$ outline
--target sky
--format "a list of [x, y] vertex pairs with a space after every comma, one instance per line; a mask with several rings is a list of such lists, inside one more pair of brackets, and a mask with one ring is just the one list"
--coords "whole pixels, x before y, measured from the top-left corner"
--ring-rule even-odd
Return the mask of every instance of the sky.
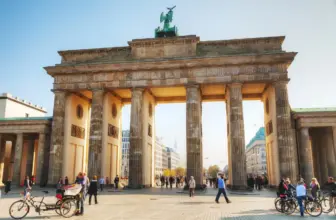
[[[286, 35], [283, 50], [299, 52], [289, 69], [289, 76], [291, 80], [288, 86], [290, 103], [293, 108], [308, 107], [336, 107], [336, 101], [336, 64], [335, 60], [336, 42], [336, 0], [330, 0], [237, 0], [233, 1], [221, 0], [194, 0], [120, 1], [108, 0], [104, 1], [62, 0], [34, 0], [30, 1], [2, 0], [0, 4], [0, 93], [7, 92], [47, 108], [48, 114], [52, 116], [53, 102], [53, 95], [51, 91], [53, 80], [45, 71], [43, 67], [60, 63], [60, 57], [56, 52], [61, 50], [122, 46], [127, 45], [127, 41], [139, 38], [150, 38], [154, 36], [154, 29], [160, 25], [159, 20], [160, 14], [167, 8], [175, 5], [173, 23], [178, 26], [180, 35], [198, 35], [201, 40], [216, 40]], [[226, 114], [224, 101], [214, 103], [203, 103], [203, 143], [204, 167], [218, 163], [222, 168], [227, 163]], [[162, 137], [167, 145], [173, 147], [176, 139], [183, 164], [185, 160], [186, 142], [185, 104], [164, 104], [156, 106], [156, 134]], [[263, 104], [258, 101], [243, 101], [246, 145], [263, 123]], [[123, 130], [129, 127], [130, 105], [123, 107]]]

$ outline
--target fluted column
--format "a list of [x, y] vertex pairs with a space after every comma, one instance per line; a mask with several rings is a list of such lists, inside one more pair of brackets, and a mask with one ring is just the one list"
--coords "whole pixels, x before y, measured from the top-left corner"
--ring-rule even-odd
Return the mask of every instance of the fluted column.
[[228, 129], [228, 141], [229, 163], [229, 179], [232, 189], [244, 189], [247, 187], [246, 172], [246, 166], [245, 145], [244, 122], [243, 114], [242, 97], [242, 84], [231, 84], [227, 86], [226, 96], [226, 100]]
[[38, 144], [37, 161], [36, 176], [36, 182], [40, 184], [44, 183], [42, 182], [43, 178], [44, 180], [43, 175], [46, 175], [43, 173], [44, 163], [44, 157], [45, 143], [45, 139], [46, 135], [44, 133], [40, 133], [39, 135]]
[[64, 141], [64, 132], [65, 110], [65, 106], [67, 97], [67, 93], [63, 91], [55, 91], [53, 116], [52, 127], [52, 133], [50, 150], [49, 155], [49, 163], [48, 180], [48, 184], [56, 184], [62, 174], [63, 155]]
[[330, 127], [327, 128], [325, 128], [326, 132], [324, 137], [326, 141], [325, 148], [326, 146], [326, 154], [328, 170], [328, 176], [336, 177], [336, 160], [334, 148], [333, 133], [332, 128]]
[[200, 88], [198, 85], [191, 85], [186, 87], [186, 125], [187, 147], [187, 177], [194, 176], [197, 185], [203, 184], [203, 177], [202, 173], [203, 167], [203, 162], [202, 139], [202, 102]]
[[312, 150], [309, 137], [309, 129], [307, 128], [301, 128], [300, 133], [300, 146], [299, 150], [300, 158], [300, 172], [302, 177], [307, 181], [312, 179], [314, 175], [313, 172], [313, 167]]
[[143, 163], [142, 164], [144, 154], [143, 149], [143, 116], [142, 118], [143, 112], [143, 102], [144, 96], [143, 98], [144, 89], [140, 88], [135, 88], [132, 90], [131, 107], [130, 132], [130, 136], [129, 141], [130, 141], [129, 154], [129, 188], [138, 188], [142, 186], [143, 182], [142, 178], [144, 170]]
[[4, 186], [3, 185], [3, 180], [4, 182], [3, 178], [4, 168], [5, 150], [6, 149], [5, 147], [5, 141], [4, 137], [0, 134], [0, 187]]
[[23, 147], [23, 135], [22, 133], [18, 133], [16, 139], [15, 143], [16, 143], [15, 147], [14, 168], [13, 177], [12, 181], [14, 185], [20, 185], [21, 171], [21, 162]]
[[92, 178], [94, 175], [101, 176], [102, 146], [102, 141], [103, 119], [103, 108], [105, 91], [101, 89], [92, 90], [92, 103], [91, 108], [90, 127], [89, 150], [89, 160], [88, 175]]
[[288, 177], [295, 181], [298, 177], [298, 168], [297, 153], [294, 134], [294, 130], [291, 125], [291, 111], [288, 98], [287, 85], [288, 81], [281, 81], [273, 84], [275, 90], [276, 108], [276, 124], [278, 148], [279, 155], [280, 177]]

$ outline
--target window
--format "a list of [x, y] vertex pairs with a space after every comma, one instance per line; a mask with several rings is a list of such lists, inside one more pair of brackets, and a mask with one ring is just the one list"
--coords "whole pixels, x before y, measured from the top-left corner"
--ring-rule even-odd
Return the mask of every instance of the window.
[[78, 106], [77, 104], [76, 111], [76, 115], [78, 119], [82, 119], [83, 117], [83, 107], [79, 104]]
[[113, 103], [112, 106], [112, 114], [113, 118], [116, 118], [117, 114], [117, 108], [115, 103]]
[[266, 113], [269, 114], [269, 100], [267, 97], [266, 101], [265, 106]]

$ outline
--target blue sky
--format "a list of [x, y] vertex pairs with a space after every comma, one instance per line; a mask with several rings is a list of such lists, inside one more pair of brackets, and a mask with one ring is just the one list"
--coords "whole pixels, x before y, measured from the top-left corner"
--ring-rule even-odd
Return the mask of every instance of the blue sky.
[[[196, 34], [203, 40], [210, 40], [285, 35], [284, 50], [300, 52], [289, 69], [289, 99], [292, 107], [325, 107], [336, 106], [336, 64], [335, 60], [336, 42], [336, 0], [280, 0], [238, 0], [230, 1], [224, 0], [134, 1], [118, 1], [108, 0], [104, 1], [62, 0], [53, 1], [37, 0], [28, 1], [2, 0], [0, 6], [0, 92], [7, 92], [46, 107], [51, 115], [53, 106], [52, 79], [44, 70], [44, 66], [52, 65], [61, 62], [57, 50], [123, 46], [131, 39], [153, 37], [154, 30], [159, 24], [160, 13], [168, 6], [178, 5], [174, 11], [174, 23], [178, 26], [180, 35]], [[204, 103], [203, 108], [203, 141], [204, 157], [210, 158], [203, 161], [204, 165], [217, 164], [224, 166], [227, 160], [226, 149], [226, 116], [224, 103]], [[159, 105], [156, 109], [157, 134], [164, 137], [165, 142], [172, 147], [176, 138], [182, 157], [185, 157], [185, 104]], [[259, 102], [244, 102], [244, 109], [246, 140], [249, 140], [263, 123], [263, 105]], [[129, 105], [123, 109], [124, 128], [129, 127]]]

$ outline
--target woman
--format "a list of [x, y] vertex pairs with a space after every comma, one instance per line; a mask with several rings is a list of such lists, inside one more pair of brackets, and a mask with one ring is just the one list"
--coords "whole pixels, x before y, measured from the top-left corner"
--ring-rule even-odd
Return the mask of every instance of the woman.
[[89, 198], [89, 205], [91, 205], [91, 200], [93, 194], [95, 199], [95, 204], [99, 203], [97, 201], [97, 193], [98, 189], [97, 182], [97, 176], [95, 176], [94, 176], [92, 181], [91, 179], [90, 185], [88, 190]]
[[79, 198], [76, 205], [77, 206], [76, 215], [83, 215], [84, 213], [84, 195], [85, 181], [84, 176], [82, 172], [79, 172], [78, 176], [76, 178], [75, 182], [76, 184], [80, 184], [82, 187], [82, 188], [79, 194]]
[[56, 186], [56, 189], [61, 189], [63, 184], [63, 182], [62, 178], [60, 178]]
[[300, 180], [298, 183], [297, 187], [296, 188], [296, 193], [298, 202], [300, 209], [300, 213], [303, 218], [304, 214], [303, 200], [305, 200], [306, 196], [306, 187], [304, 186], [304, 182]]
[[311, 189], [311, 193], [314, 200], [316, 200], [318, 197], [318, 195], [317, 195], [320, 189], [320, 185], [316, 178], [312, 178], [311, 184], [310, 185]]
[[189, 193], [190, 197], [194, 197], [194, 193], [196, 185], [195, 181], [193, 176], [191, 176], [189, 182]]
[[31, 190], [32, 188], [31, 189], [31, 184], [29, 176], [26, 176], [26, 179], [24, 181], [24, 196], [26, 196], [27, 190]]

